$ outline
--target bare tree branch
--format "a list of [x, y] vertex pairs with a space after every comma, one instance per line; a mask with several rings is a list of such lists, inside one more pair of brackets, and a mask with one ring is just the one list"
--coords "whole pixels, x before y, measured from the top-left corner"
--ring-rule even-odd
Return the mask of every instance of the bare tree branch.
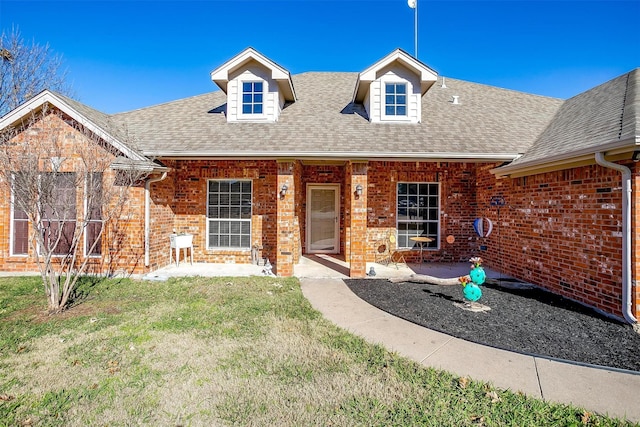
[[34, 42], [28, 43], [22, 38], [18, 29], [14, 28], [10, 32], [4, 31], [0, 34], [0, 117], [7, 113], [45, 89], [57, 91], [67, 95], [71, 92], [66, 79], [66, 71], [61, 69], [62, 63], [62, 57], [53, 53], [48, 44], [40, 45]]

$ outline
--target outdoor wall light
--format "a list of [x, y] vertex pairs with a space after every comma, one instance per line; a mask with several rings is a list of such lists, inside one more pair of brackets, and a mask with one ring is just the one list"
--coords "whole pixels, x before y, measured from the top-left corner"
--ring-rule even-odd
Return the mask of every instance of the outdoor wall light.
[[362, 196], [363, 192], [363, 188], [361, 184], [357, 184], [355, 190], [355, 195], [358, 197]]
[[640, 150], [637, 150], [633, 152], [632, 159], [635, 163], [636, 162], [640, 161]]
[[287, 184], [283, 184], [280, 191], [280, 197], [284, 198], [287, 192], [288, 188]]

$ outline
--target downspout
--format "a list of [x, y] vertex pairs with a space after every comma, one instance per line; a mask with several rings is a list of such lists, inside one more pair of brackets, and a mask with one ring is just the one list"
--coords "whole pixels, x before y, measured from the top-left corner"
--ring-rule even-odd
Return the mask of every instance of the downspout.
[[161, 181], [165, 179], [168, 173], [165, 170], [160, 177], [150, 178], [146, 181], [145, 186], [145, 207], [144, 230], [144, 264], [147, 268], [150, 264], [150, 248], [149, 250], [150, 240], [150, 186], [152, 183]]
[[623, 257], [622, 262], [622, 284], [623, 288], [622, 301], [622, 310], [625, 320], [631, 324], [639, 322], [633, 315], [631, 309], [631, 295], [632, 291], [631, 274], [631, 204], [631, 172], [629, 168], [625, 166], [605, 160], [603, 152], [596, 152], [595, 157], [596, 163], [606, 168], [610, 168], [621, 172], [623, 189], [622, 196], [622, 233], [623, 237], [622, 246]]

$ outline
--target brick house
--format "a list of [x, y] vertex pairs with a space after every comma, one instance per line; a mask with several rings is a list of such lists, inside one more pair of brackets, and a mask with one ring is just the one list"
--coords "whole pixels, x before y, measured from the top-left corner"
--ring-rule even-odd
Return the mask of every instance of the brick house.
[[[118, 168], [118, 158], [128, 158], [150, 171], [146, 182], [132, 189], [130, 225], [118, 263], [128, 273], [144, 273], [168, 265], [169, 235], [176, 231], [193, 234], [195, 262], [214, 263], [250, 263], [254, 246], [274, 264], [278, 276], [290, 276], [302, 254], [323, 253], [343, 255], [350, 265], [351, 277], [365, 277], [366, 263], [376, 260], [377, 243], [394, 233], [408, 261], [419, 261], [421, 254], [411, 237], [432, 237], [423, 252], [424, 261], [459, 262], [480, 254], [489, 266], [633, 322], [640, 306], [640, 290], [633, 284], [640, 273], [640, 244], [634, 233], [640, 220], [638, 190], [640, 179], [636, 158], [640, 124], [640, 71], [635, 70], [566, 101], [437, 76], [436, 72], [400, 49], [393, 52], [360, 73], [312, 72], [295, 75], [250, 47], [212, 71], [211, 80], [222, 90], [129, 112], [108, 115], [47, 90], [0, 119], [0, 129], [7, 129], [44, 104], [53, 106], [69, 119], [87, 125], [117, 152], [113, 167]], [[23, 244], [16, 253], [18, 223], [7, 193], [0, 205], [0, 270], [34, 271], [34, 249]], [[477, 234], [472, 224], [477, 217], [493, 222], [493, 232], [489, 236]], [[58, 125], [69, 134], [75, 132], [64, 119]]]

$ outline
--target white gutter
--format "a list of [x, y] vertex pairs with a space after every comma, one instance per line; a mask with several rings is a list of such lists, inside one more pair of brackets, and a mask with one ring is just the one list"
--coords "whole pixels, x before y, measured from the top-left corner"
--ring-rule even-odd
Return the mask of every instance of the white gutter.
[[341, 160], [349, 160], [360, 159], [365, 160], [388, 161], [402, 160], [427, 162], [432, 161], [454, 161], [473, 162], [512, 161], [522, 155], [518, 153], [472, 153], [450, 152], [391, 152], [387, 153], [373, 152], [326, 152], [318, 151], [275, 153], [271, 151], [261, 152], [257, 151], [237, 152], [216, 152], [198, 151], [186, 156], [184, 150], [177, 150], [175, 151], [147, 152], [143, 153], [149, 157], [187, 160], [192, 159], [201, 159], [205, 156], [208, 160], [223, 159], [256, 159], [271, 160], [285, 158], [304, 160], [320, 160], [324, 159]]
[[165, 170], [160, 177], [154, 178], [150, 178], [146, 181], [145, 186], [145, 205], [144, 228], [144, 263], [145, 267], [148, 267], [150, 263], [150, 252], [149, 248], [150, 242], [150, 184], [164, 180], [167, 176], [167, 172]]
[[596, 152], [595, 157], [596, 163], [604, 167], [613, 169], [621, 172], [623, 189], [622, 196], [622, 233], [623, 237], [622, 246], [623, 257], [622, 262], [622, 284], [623, 288], [622, 301], [622, 310], [625, 320], [631, 324], [639, 322], [633, 315], [631, 309], [631, 297], [632, 285], [631, 280], [632, 276], [631, 271], [631, 197], [632, 190], [631, 185], [631, 172], [629, 168], [625, 166], [605, 160], [603, 152]]

